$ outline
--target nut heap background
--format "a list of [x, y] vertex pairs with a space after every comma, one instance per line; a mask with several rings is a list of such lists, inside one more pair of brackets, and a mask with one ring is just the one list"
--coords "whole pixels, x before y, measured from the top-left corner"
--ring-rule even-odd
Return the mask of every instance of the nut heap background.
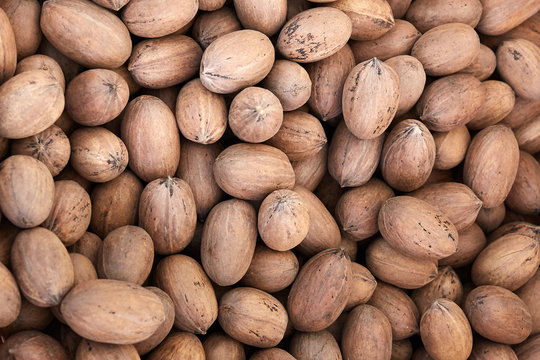
[[165, 0], [0, 0], [0, 360], [266, 359], [375, 360], [539, 359], [540, 350], [540, 0]]

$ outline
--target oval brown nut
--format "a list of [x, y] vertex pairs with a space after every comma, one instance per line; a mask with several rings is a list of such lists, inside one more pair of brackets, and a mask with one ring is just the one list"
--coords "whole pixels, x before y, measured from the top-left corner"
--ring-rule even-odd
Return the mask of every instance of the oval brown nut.
[[150, 236], [144, 229], [136, 226], [127, 225], [118, 228], [112, 231], [104, 238], [97, 264], [97, 270], [101, 278], [118, 280], [142, 285], [150, 274], [154, 259], [154, 245]]
[[69, 82], [66, 92], [66, 110], [74, 121], [85, 126], [95, 126], [104, 124], [119, 116], [127, 104], [129, 97], [129, 88], [127, 82], [119, 75], [113, 71], [104, 69], [93, 69], [84, 72], [76, 76], [73, 80]]
[[380, 38], [394, 27], [395, 22], [391, 7], [386, 0], [340, 0], [330, 2], [328, 5], [344, 12], [348, 15], [352, 23], [352, 28], [351, 39], [356, 40], [371, 40]]
[[90, 68], [103, 68], [110, 69], [119, 67], [129, 58], [132, 48], [132, 44], [129, 32], [125, 25], [116, 15], [94, 3], [83, 0], [50, 0], [43, 4], [40, 23], [42, 32], [50, 43], [62, 54], [81, 65]]
[[537, 1], [531, 0], [518, 0], [511, 2], [507, 2], [503, 0], [482, 0], [483, 9], [482, 16], [478, 25], [478, 31], [487, 35], [500, 35], [514, 28], [533, 15], [540, 9], [540, 5]]
[[472, 353], [470, 355], [469, 360], [493, 360], [497, 359], [502, 360], [519, 360], [515, 353], [509, 345], [501, 344], [492, 342], [488, 340], [478, 338], [474, 340]]
[[162, 324], [166, 319], [163, 305], [159, 297], [152, 292], [138, 285], [121, 281], [100, 279], [86, 282], [78, 285], [63, 299], [61, 306], [61, 312], [67, 324], [77, 333], [87, 339], [98, 342], [113, 344], [132, 344], [144, 340], [152, 335]]
[[131, 33], [137, 36], [147, 38], [157, 38], [174, 33], [190, 22], [196, 15], [198, 8], [198, 0], [191, 0], [178, 2], [173, 0], [162, 0], [158, 2], [150, 0], [130, 0], [122, 10], [121, 18]]
[[139, 199], [144, 187], [141, 181], [131, 171], [127, 170], [113, 180], [102, 184], [97, 184], [93, 189], [91, 194], [92, 210], [92, 214], [90, 226], [91, 231], [95, 233], [102, 238], [106, 236], [113, 230], [125, 225], [137, 225], [137, 219]]
[[497, 50], [497, 68], [502, 77], [514, 90], [518, 96], [532, 100], [540, 100], [540, 48], [528, 40], [519, 39], [503, 41]]
[[258, 216], [258, 228], [260, 236], [266, 245], [270, 248], [277, 251], [284, 251], [292, 249], [303, 241], [308, 233], [310, 222], [310, 218], [308, 205], [304, 202], [299, 194], [292, 190], [284, 189], [274, 191], [265, 198], [259, 207]]
[[133, 345], [121, 345], [105, 344], [91, 341], [86, 339], [82, 339], [79, 344], [76, 351], [76, 358], [83, 360], [95, 360], [107, 358], [114, 358], [126, 360], [139, 360], [140, 358], [138, 353]]
[[200, 340], [195, 335], [183, 332], [173, 332], [146, 358], [149, 360], [185, 359], [200, 360], [204, 360], [205, 356], [204, 349]]
[[355, 66], [349, 74], [345, 82], [342, 99], [343, 116], [345, 122], [351, 133], [360, 139], [372, 139], [380, 136], [389, 126], [398, 108], [400, 95], [399, 88], [399, 77], [392, 67], [380, 61], [376, 58], [363, 62]]
[[0, 327], [6, 327], [15, 321], [19, 315], [21, 308], [21, 295], [16, 280], [8, 268], [0, 262], [0, 299], [3, 305], [0, 311]]
[[382, 36], [376, 39], [367, 41], [355, 41], [351, 42], [351, 47], [357, 62], [365, 61], [375, 57], [384, 61], [392, 57], [409, 54], [414, 44], [422, 34], [410, 23], [404, 20], [396, 19], [395, 24], [389, 31]]
[[287, 312], [284, 307], [276, 298], [265, 292], [260, 290], [248, 287], [238, 287], [225, 293], [221, 299], [219, 306], [219, 323], [225, 332], [233, 338], [245, 344], [258, 347], [266, 348], [275, 346], [283, 339], [288, 321]]
[[367, 303], [372, 296], [374, 292], [377, 285], [377, 281], [370, 271], [365, 267], [355, 262], [351, 262], [351, 269], [352, 273], [351, 284], [351, 292], [347, 302], [346, 309], [351, 309], [358, 305], [363, 303]]
[[174, 34], [154, 39], [145, 40], [135, 45], [128, 66], [128, 70], [135, 81], [140, 85], [146, 88], [157, 89], [169, 87], [186, 81], [194, 77], [197, 73], [200, 65], [202, 54], [202, 50], [195, 40], [187, 36]]
[[419, 331], [419, 322], [420, 314], [415, 304], [409, 296], [402, 290], [386, 283], [379, 282], [368, 304], [374, 306], [384, 314], [390, 323], [392, 330], [392, 338], [395, 340], [400, 340], [411, 337]]
[[[471, 64], [480, 50], [480, 41], [478, 35], [470, 25], [459, 23], [448, 23], [433, 28], [422, 35], [414, 45], [411, 51], [411, 55], [417, 58], [423, 65], [427, 75], [434, 76], [441, 76], [451, 74], [459, 71]], [[459, 47], [459, 51], [455, 50]]]
[[536, 271], [536, 272], [526, 284], [516, 291], [516, 293], [524, 302], [527, 306], [532, 317], [533, 321], [533, 325], [531, 334], [536, 334], [540, 333], [540, 305], [537, 300], [537, 295], [540, 288], [540, 271]]
[[437, 26], [448, 23], [463, 23], [468, 25], [474, 29], [480, 20], [482, 13], [482, 2], [479, 0], [455, 0], [451, 1], [439, 0], [432, 1], [428, 0], [419, 0], [412, 3], [407, 12], [406, 19], [410, 22], [420, 31], [424, 33]]
[[439, 131], [450, 131], [458, 127], [466, 124], [474, 118], [485, 100], [485, 96], [482, 84], [478, 79], [471, 75], [467, 74], [457, 74], [444, 77], [436, 80], [426, 87], [416, 106], [416, 110], [420, 119], [430, 130]]
[[529, 153], [532, 154], [536, 153], [540, 151], [540, 115], [530, 121], [522, 124], [514, 129], [514, 133], [519, 145], [520, 149]]
[[291, 162], [295, 173], [295, 184], [301, 186], [302, 186], [311, 191], [315, 191], [315, 190], [321, 182], [325, 176], [329, 176], [327, 172], [328, 144], [312, 157], [304, 159], [305, 160]]
[[404, 254], [390, 246], [383, 238], [377, 238], [368, 245], [365, 255], [367, 268], [379, 279], [388, 283], [404, 289], [413, 289], [422, 287], [435, 279], [437, 275], [437, 261], [429, 259], [421, 259], [409, 256]]
[[456, 273], [450, 266], [444, 266], [439, 268], [437, 277], [432, 281], [421, 288], [415, 290], [411, 293], [411, 297], [418, 307], [420, 313], [424, 313], [433, 303], [435, 300], [444, 298], [452, 301], [457, 304], [461, 304], [463, 295], [463, 287], [458, 275]]
[[275, 60], [274, 47], [268, 37], [262, 33], [254, 30], [238, 30], [222, 36], [213, 41], [206, 49], [203, 54], [200, 66], [200, 78], [203, 85], [210, 91], [221, 94], [233, 93], [246, 87], [254, 85], [264, 79], [271, 69]]
[[442, 299], [435, 300], [422, 316], [420, 323], [420, 333], [425, 349], [433, 358], [440, 359], [464, 360], [468, 359], [473, 347], [473, 337], [471, 327], [468, 320], [463, 311], [457, 304], [450, 300]]
[[87, 180], [101, 183], [111, 181], [120, 175], [125, 169], [128, 164], [129, 159], [128, 150], [122, 140], [110, 131], [102, 127], [87, 127], [80, 128], [73, 132], [70, 137], [71, 149], [71, 164], [76, 171]]
[[477, 285], [497, 285], [508, 289], [514, 291], [525, 284], [536, 272], [540, 263], [540, 244], [534, 239], [527, 236], [514, 234], [507, 234], [488, 245], [478, 256], [472, 265], [471, 272], [472, 281]]
[[515, 102], [515, 96], [514, 92], [510, 86], [504, 82], [495, 80], [489, 80], [482, 83], [485, 94], [485, 100], [475, 117], [466, 125], [473, 130], [479, 130], [498, 123], [504, 119], [513, 109]]
[[216, 319], [218, 314], [218, 305], [215, 293], [210, 280], [198, 262], [188, 256], [178, 254], [167, 257], [161, 260], [156, 268], [155, 276], [157, 285], [170, 296], [174, 304], [175, 315], [174, 320], [175, 326], [180, 330], [198, 334], [205, 334]]
[[337, 9], [326, 7], [320, 7], [303, 11], [292, 18], [284, 25], [279, 35], [276, 46], [279, 52], [287, 59], [302, 63], [306, 63], [318, 61], [328, 57], [340, 50], [346, 44], [350, 37], [352, 32], [352, 23], [349, 17], [343, 12]]
[[227, 286], [232, 285], [239, 281], [247, 272], [254, 254], [257, 237], [257, 217], [255, 209], [246, 201], [234, 199], [221, 202], [212, 208], [204, 224], [200, 249], [202, 265], [209, 277], [220, 286]]
[[321, 150], [327, 144], [327, 138], [321, 123], [319, 120], [309, 113], [298, 110], [284, 113], [281, 126], [275, 135], [266, 142], [266, 143], [283, 151], [291, 161], [298, 161], [313, 156]]
[[154, 180], [146, 186], [141, 195], [139, 202], [139, 225], [147, 231], [153, 241], [153, 243], [156, 253], [164, 255], [177, 253], [184, 249], [192, 239], [195, 232], [197, 219], [195, 199], [188, 183], [182, 179], [168, 177]]
[[195, 201], [197, 214], [199, 219], [205, 219], [212, 207], [220, 201], [224, 194], [217, 184], [213, 175], [213, 165], [218, 155], [223, 149], [222, 145], [218, 143], [207, 145], [200, 144], [188, 141], [183, 141], [180, 161], [176, 176], [186, 181], [190, 187]]
[[492, 285], [483, 285], [472, 290], [468, 295], [464, 305], [464, 310], [473, 329], [480, 335], [489, 340], [505, 344], [517, 344], [525, 340], [531, 332], [532, 326], [532, 318], [525, 303], [516, 295], [510, 291], [501, 287]]
[[443, 182], [439, 183], [426, 185], [410, 194], [409, 195], [422, 200], [426, 202], [446, 215], [454, 225], [458, 231], [468, 227], [473, 224], [482, 206], [482, 203], [470, 188], [463, 184], [454, 182]]
[[351, 264], [343, 249], [329, 249], [321, 252], [309, 259], [302, 267], [289, 292], [287, 308], [290, 319], [295, 329], [302, 331], [319, 331], [324, 329], [334, 322], [345, 308], [351, 289]]
[[434, 169], [445, 170], [451, 169], [457, 166], [464, 160], [471, 138], [468, 128], [463, 125], [455, 128], [447, 132], [433, 132], [433, 136], [435, 143], [436, 151]]
[[502, 223], [505, 217], [506, 213], [506, 209], [504, 203], [503, 203], [498, 206], [493, 208], [487, 208], [483, 207], [480, 211], [477, 218], [476, 223], [487, 233], [493, 231], [499, 227]]
[[342, 113], [342, 97], [344, 84], [349, 72], [356, 66], [354, 55], [349, 45], [346, 45], [334, 54], [322, 60], [307, 65], [306, 69], [311, 80], [311, 93], [309, 97], [308, 103], [311, 110], [315, 115], [323, 121], [327, 121], [337, 117]]
[[317, 332], [295, 332], [291, 340], [289, 348], [290, 353], [298, 360], [322, 359], [331, 360], [341, 360], [342, 358], [341, 352], [338, 343], [331, 333], [325, 330]]
[[455, 227], [446, 216], [424, 201], [408, 196], [398, 196], [389, 199], [382, 205], [378, 219], [380, 232], [386, 241], [394, 248], [414, 257], [437, 260], [452, 255], [457, 249], [458, 233]]
[[471, 188], [483, 203], [483, 207], [488, 208], [493, 208], [502, 204], [510, 191], [516, 177], [519, 164], [519, 150], [517, 141], [512, 131], [504, 125], [494, 125], [484, 129], [475, 135], [471, 142], [465, 159], [463, 173], [463, 182]]
[[276, 0], [264, 2], [258, 2], [254, 0], [234, 0], [234, 8], [238, 17], [244, 28], [249, 29], [253, 29], [261, 32], [270, 37], [279, 31], [285, 22], [287, 13], [287, 0]]
[[125, 143], [130, 155], [129, 164], [132, 171], [144, 181], [149, 182], [158, 178], [174, 176], [178, 166], [180, 155], [180, 136], [174, 115], [168, 106], [161, 100], [153, 96], [143, 95], [130, 101], [125, 110], [121, 126], [121, 136]]
[[56, 340], [50, 336], [35, 330], [25, 330], [12, 335], [8, 337], [0, 350], [0, 358], [8, 359], [10, 358], [16, 358], [48, 360], [68, 360], [69, 358], [63, 346]]
[[299, 64], [295, 62], [287, 60], [277, 60], [274, 64], [271, 71], [265, 78], [262, 83], [263, 87], [269, 90], [279, 99], [284, 111], [291, 111], [296, 110], [303, 106], [307, 102], [310, 97], [312, 83], [306, 69]]
[[40, 23], [41, 3], [36, 0], [25, 1], [17, 0], [4, 0], [0, 2], [0, 6], [8, 16], [1, 21], [5, 21], [9, 19], [14, 37], [10, 38], [6, 23], [2, 25], [2, 36], [4, 50], [8, 56], [4, 57], [5, 63], [3, 67], [4, 71], [10, 71], [13, 63], [13, 54], [12, 56], [13, 43], [16, 43], [16, 59], [21, 60], [36, 53], [42, 39], [42, 35], [40, 27]]
[[505, 201], [506, 204], [509, 208], [522, 214], [531, 214], [540, 213], [540, 163], [531, 155], [523, 151], [520, 151], [520, 159], [516, 178], [510, 191]]
[[331, 140], [329, 149], [328, 160], [328, 173], [338, 182], [341, 187], [357, 187], [365, 184], [370, 180], [378, 165], [383, 146], [385, 135], [382, 135], [373, 139], [359, 139], [350, 131], [345, 123], [341, 122], [338, 126]]
[[425, 86], [426, 80], [426, 75], [422, 64], [414, 57], [407, 55], [393, 56], [384, 62], [391, 66], [395, 71], [399, 78], [400, 88], [400, 97], [396, 116], [403, 115], [413, 108], [421, 96]]
[[[232, 101], [229, 109], [228, 122], [233, 133], [242, 141], [253, 143], [258, 143], [266, 141], [273, 137], [279, 131], [283, 121], [283, 108], [278, 98], [269, 90], [258, 87], [248, 87], [236, 95]], [[224, 130], [226, 127], [226, 120], [224, 123]]]
[[11, 153], [14, 155], [26, 155], [31, 156], [44, 163], [51, 173], [53, 177], [59, 174], [65, 167], [69, 161], [71, 149], [69, 140], [64, 131], [55, 125], [51, 125], [50, 127], [39, 133], [24, 139], [15, 140], [12, 142]]
[[459, 240], [456, 252], [450, 256], [439, 260], [439, 265], [448, 265], [457, 268], [467, 265], [473, 262], [477, 256], [483, 249], [486, 245], [486, 238], [482, 229], [479, 225], [475, 223], [470, 226], [459, 231]]
[[490, 77], [494, 72], [496, 68], [496, 55], [490, 48], [483, 44], [481, 44], [479, 53], [472, 63], [460, 71], [460, 73], [470, 74], [482, 81]]
[[428, 129], [422, 122], [415, 120], [404, 120], [395, 125], [386, 138], [381, 155], [380, 166], [384, 180], [393, 188], [400, 191], [407, 192], [415, 190], [422, 186], [427, 180], [433, 168], [435, 157], [435, 145], [433, 137]]
[[[2, 61], [0, 61], [0, 83], [1, 83], [12, 77], [15, 72], [17, 61], [17, 47], [19, 42], [16, 37], [11, 23], [10, 22], [9, 14], [6, 14], [7, 6], [6, 2], [0, 5], [1, 9], [0, 10], [0, 36], [2, 39], [2, 44], [0, 47], [0, 53], [2, 56]], [[36, 4], [38, 9], [40, 4]], [[25, 30], [30, 31], [30, 27]], [[17, 31], [17, 35], [19, 35], [20, 31]]]
[[[235, 11], [227, 7], [221, 7], [221, 8], [207, 12], [200, 12], [196, 18], [192, 28], [192, 36], [201, 46], [204, 51], [211, 43], [219, 37], [237, 30], [241, 30], [242, 27], [236, 15]], [[202, 5], [202, 1], [199, 1], [199, 6], [200, 10], [203, 10]]]
[[240, 143], [231, 146], [222, 151], [216, 159], [213, 168], [215, 180], [220, 187], [228, 194], [241, 199], [254, 200], [260, 200], [267, 196], [270, 192], [280, 189], [289, 189], [293, 187], [295, 182], [295, 178], [294, 171], [285, 153], [274, 147], [262, 144], [251, 144]]
[[47, 228], [57, 235], [62, 242], [67, 246], [73, 245], [76, 242], [84, 235], [90, 223], [91, 217], [91, 204], [90, 197], [84, 188], [74, 181], [70, 180], [61, 180], [55, 182], [55, 198], [53, 207], [48, 217], [41, 226]]
[[245, 354], [244, 345], [240, 342], [232, 338], [226, 334], [220, 331], [221, 332], [214, 332], [206, 336], [203, 341], [203, 345], [206, 357], [206, 360], [221, 360], [225, 353], [230, 360], [246, 360]]
[[36, 70], [21, 73], [11, 78], [0, 86], [0, 136], [12, 139], [19, 139], [31, 136], [41, 132], [51, 126], [59, 118], [63, 111], [65, 102], [64, 97], [63, 88], [53, 76], [45, 71]]
[[250, 360], [294, 360], [295, 358], [291, 354], [284, 350], [276, 347], [268, 349], [260, 350], [254, 353], [250, 358]]
[[216, 94], [210, 91], [204, 87], [199, 79], [194, 79], [183, 86], [178, 94], [175, 111], [176, 119], [179, 129], [183, 136], [192, 141], [203, 144], [209, 144], [217, 142], [225, 132], [227, 125], [227, 106], [222, 95]]
[[374, 235], [378, 232], [378, 226], [377, 219], [379, 211], [384, 201], [394, 196], [392, 189], [382, 181], [373, 177], [372, 179], [365, 184], [347, 191], [339, 199], [335, 208], [335, 213], [336, 219], [344, 231], [350, 234], [357, 240], [364, 240]]
[[343, 329], [343, 333], [341, 341], [341, 347], [344, 359], [390, 359], [392, 348], [392, 332], [390, 323], [383, 312], [370, 305], [359, 305], [350, 312], [347, 317]]
[[73, 264], [65, 247], [55, 234], [44, 228], [38, 227], [33, 229], [22, 231], [16, 237], [11, 250], [11, 263], [14, 275], [22, 293], [32, 304], [43, 307], [57, 306], [74, 284], [74, 275]]
[[54, 182], [50, 172], [43, 163], [29, 156], [23, 155], [12, 155], [0, 163], [0, 208], [3, 214], [11, 223], [20, 228], [31, 228], [39, 225], [48, 217], [54, 203], [55, 190], [54, 189]]

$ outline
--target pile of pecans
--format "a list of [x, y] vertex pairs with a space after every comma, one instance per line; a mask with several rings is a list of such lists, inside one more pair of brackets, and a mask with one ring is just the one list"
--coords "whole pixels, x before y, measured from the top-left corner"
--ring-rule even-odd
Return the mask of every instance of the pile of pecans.
[[540, 0], [0, 0], [0, 333], [0, 360], [205, 360], [423, 360], [534, 360], [540, 351]]

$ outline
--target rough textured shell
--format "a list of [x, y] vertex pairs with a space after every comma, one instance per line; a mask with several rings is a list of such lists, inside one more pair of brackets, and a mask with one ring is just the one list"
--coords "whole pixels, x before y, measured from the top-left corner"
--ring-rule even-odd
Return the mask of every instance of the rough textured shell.
[[213, 169], [216, 182], [225, 192], [233, 196], [241, 199], [256, 200], [261, 200], [271, 192], [280, 189], [289, 189], [293, 187], [295, 182], [294, 171], [286, 154], [280, 150], [270, 146], [261, 144], [245, 144], [241, 143], [230, 146], [226, 149], [216, 158]]
[[434, 358], [439, 359], [464, 360], [468, 359], [473, 347], [473, 339], [471, 327], [463, 311], [457, 304], [450, 300], [444, 299], [437, 299], [423, 315], [420, 324], [420, 332], [423, 344], [427, 352]]
[[534, 239], [527, 236], [514, 234], [508, 234], [491, 243], [478, 255], [471, 268], [471, 277], [473, 282], [477, 285], [497, 285], [508, 289], [512, 291], [516, 290], [525, 284], [536, 272], [540, 263], [540, 256], [539, 243]]
[[430, 184], [424, 186], [411, 194], [410, 195], [426, 202], [446, 215], [454, 225], [458, 231], [463, 229], [473, 224], [482, 206], [482, 203], [470, 188], [460, 183], [452, 182], [440, 182], [442, 183]]
[[255, 209], [247, 201], [232, 199], [220, 203], [211, 210], [205, 222], [201, 242], [201, 263], [209, 277], [220, 286], [228, 286], [236, 283], [244, 276], [248, 269], [254, 253], [257, 236], [257, 215]]
[[359, 305], [348, 314], [343, 330], [341, 345], [342, 352], [345, 359], [368, 359], [385, 360], [390, 359], [392, 351], [392, 337], [391, 326], [385, 315], [378, 309], [370, 305]]
[[83, 0], [49, 0], [43, 3], [41, 15], [41, 30], [48, 40], [59, 52], [78, 63], [89, 68], [116, 68], [122, 65], [129, 57], [132, 49], [132, 45], [128, 29], [120, 19], [112, 13], [96, 4]]
[[356, 40], [371, 40], [379, 38], [392, 29], [395, 23], [391, 7], [387, 1], [383, 0], [339, 0], [330, 2], [329, 6], [339, 9], [346, 13], [352, 21], [352, 28], [351, 39]]
[[39, 225], [47, 218], [53, 206], [54, 200], [54, 181], [49, 171], [45, 165], [32, 157], [24, 155], [13, 155], [0, 163], [0, 208], [4, 216], [12, 223], [16, 226], [22, 228], [31, 228]]
[[454, 225], [449, 221], [447, 217], [427, 203], [421, 200], [408, 196], [399, 196], [387, 200], [383, 205], [380, 211], [378, 220], [379, 224], [379, 229], [385, 240], [394, 248], [414, 257], [434, 259], [439, 259], [452, 255], [457, 249], [458, 234]]
[[204, 335], [216, 319], [218, 314], [218, 305], [215, 293], [210, 280], [198, 262], [187, 256], [178, 254], [167, 257], [160, 261], [156, 269], [156, 284], [170, 296], [174, 304], [175, 313], [174, 322], [176, 327], [181, 330]]
[[463, 308], [473, 329], [483, 337], [492, 341], [505, 344], [516, 344], [525, 340], [531, 332], [532, 326], [532, 318], [525, 303], [516, 295], [510, 291], [499, 286], [487, 285], [483, 285], [472, 290], [468, 295]]
[[202, 50], [196, 41], [187, 36], [174, 34], [156, 39], [145, 40], [139, 43], [134, 47], [128, 66], [131, 75], [138, 84], [146, 88], [159, 89], [169, 87], [187, 81], [196, 75], [200, 65], [202, 54]]
[[411, 3], [406, 15], [406, 19], [414, 25], [419, 30], [424, 33], [437, 26], [448, 23], [463, 23], [468, 25], [473, 28], [477, 25], [482, 14], [482, 2], [479, 0], [454, 0], [450, 1], [440, 0], [418, 0]]
[[318, 61], [328, 57], [340, 50], [347, 42], [351, 36], [352, 28], [352, 23], [349, 17], [343, 12], [337, 9], [325, 7], [320, 7], [307, 10], [300, 13], [289, 20], [282, 29], [279, 35], [276, 46], [279, 51], [285, 58], [298, 62], [305, 63]]
[[487, 35], [500, 35], [512, 29], [536, 13], [540, 8], [540, 3], [534, 0], [518, 0], [509, 2], [502, 0], [482, 0], [483, 9], [482, 16], [478, 25], [478, 31]]
[[413, 289], [422, 287], [432, 281], [437, 275], [437, 261], [429, 259], [420, 259], [406, 255], [393, 248], [382, 238], [377, 238], [370, 243], [366, 250], [366, 266], [377, 278], [388, 283], [404, 289]]
[[22, 293], [29, 302], [40, 307], [49, 307], [58, 305], [73, 285], [74, 279], [74, 272], [72, 262], [66, 249], [56, 235], [47, 229], [38, 227], [33, 229], [22, 231], [18, 234], [12, 246], [11, 255], [11, 263], [14, 275]]
[[444, 77], [437, 80], [427, 86], [417, 104], [416, 108], [419, 118], [430, 130], [441, 131], [449, 131], [455, 128], [466, 124], [473, 119], [484, 102], [485, 96], [482, 84], [478, 79], [471, 75], [465, 74], [458, 74]]
[[132, 344], [143, 340], [151, 336], [161, 325], [165, 320], [165, 311], [159, 296], [140, 286], [122, 281], [100, 279], [86, 282], [78, 285], [62, 300], [61, 311], [68, 325], [77, 333], [87, 339], [98, 342], [116, 344]]
[[225, 94], [235, 92], [249, 86], [254, 85], [266, 77], [272, 68], [275, 57], [273, 45], [266, 35], [254, 30], [239, 30], [219, 37], [208, 46], [203, 54], [200, 67], [200, 76], [202, 84], [212, 92]]
[[224, 331], [233, 338], [245, 344], [263, 348], [268, 348], [277, 345], [282, 339], [285, 333], [288, 321], [287, 312], [285, 308], [276, 298], [265, 292], [257, 289], [246, 287], [239, 287], [229, 291], [223, 295], [220, 301], [219, 308], [219, 322]]
[[122, 11], [122, 19], [129, 30], [134, 35], [146, 38], [156, 38], [171, 34], [179, 30], [190, 22], [196, 15], [198, 8], [198, 0], [188, 0], [179, 2], [174, 0], [130, 0]]
[[372, 139], [381, 135], [389, 126], [397, 110], [400, 96], [399, 87], [399, 78], [396, 72], [388, 65], [380, 61], [376, 57], [372, 59], [358, 64], [349, 74], [345, 82], [344, 87], [342, 100], [343, 116], [346, 124], [350, 131], [359, 139]]
[[506, 40], [497, 48], [497, 68], [501, 76], [514, 90], [518, 96], [532, 100], [540, 100], [540, 48], [531, 42], [523, 39]]
[[352, 274], [350, 261], [342, 249], [329, 249], [319, 253], [311, 258], [304, 264], [291, 288], [288, 298], [287, 308], [290, 319], [295, 329], [302, 331], [319, 331], [324, 329], [334, 322], [345, 308], [350, 292], [350, 287]]
[[203, 144], [209, 144], [214, 143], [219, 140], [226, 130], [227, 124], [227, 106], [222, 95], [213, 93], [205, 88], [199, 79], [194, 79], [183, 86], [178, 95], [176, 105], [176, 109], [175, 113], [178, 126], [183, 136], [192, 141]]
[[368, 303], [383, 312], [391, 324], [392, 330], [392, 336], [393, 340], [400, 340], [411, 337], [413, 335], [418, 333], [419, 329], [418, 325], [420, 314], [415, 304], [412, 300], [403, 290], [387, 284], [379, 282], [371, 298]]
[[121, 136], [125, 143], [130, 155], [129, 164], [132, 171], [145, 181], [151, 181], [155, 179], [174, 175], [178, 166], [180, 155], [180, 137], [174, 114], [162, 100], [152, 96], [142, 95], [131, 101], [126, 108], [121, 127]]
[[338, 126], [331, 140], [328, 157], [328, 171], [333, 178], [338, 182], [341, 187], [355, 187], [363, 185], [369, 181], [377, 168], [382, 150], [385, 136], [383, 135], [373, 139], [359, 139], [351, 133], [343, 121]]
[[461, 70], [469, 65], [476, 57], [480, 49], [480, 41], [478, 35], [471, 26], [459, 23], [448, 23], [436, 27], [428, 31], [420, 37], [412, 48], [411, 55], [417, 58], [423, 65], [427, 75], [435, 76], [439, 76], [451, 74]]
[[465, 159], [463, 174], [463, 182], [471, 188], [482, 201], [485, 208], [493, 208], [502, 204], [510, 191], [516, 176], [519, 164], [519, 150], [517, 142], [511, 130], [505, 126], [499, 125], [495, 125], [486, 128], [479, 132], [472, 140]]
[[306, 68], [312, 83], [311, 92], [308, 103], [313, 113], [323, 121], [329, 120], [339, 116], [342, 112], [342, 94], [345, 81], [349, 73], [355, 67], [355, 59], [351, 48], [347, 44], [334, 54], [320, 61], [308, 64]]
[[397, 190], [406, 192], [415, 190], [422, 186], [427, 180], [433, 168], [435, 157], [435, 145], [433, 137], [428, 129], [422, 122], [415, 120], [405, 120], [398, 123], [391, 131], [387, 137], [384, 144], [381, 156], [380, 165], [383, 177], [387, 184]]
[[157, 254], [170, 254], [177, 253], [184, 249], [189, 243], [194, 236], [197, 219], [195, 199], [189, 185], [186, 181], [176, 178], [165, 178], [157, 179], [149, 183], [142, 192], [139, 202], [139, 224], [150, 234]]
[[53, 76], [43, 71], [36, 70], [21, 73], [15, 76], [0, 86], [0, 136], [6, 138], [19, 139], [34, 135], [44, 130], [53, 124], [61, 115], [65, 104], [63, 88]]

